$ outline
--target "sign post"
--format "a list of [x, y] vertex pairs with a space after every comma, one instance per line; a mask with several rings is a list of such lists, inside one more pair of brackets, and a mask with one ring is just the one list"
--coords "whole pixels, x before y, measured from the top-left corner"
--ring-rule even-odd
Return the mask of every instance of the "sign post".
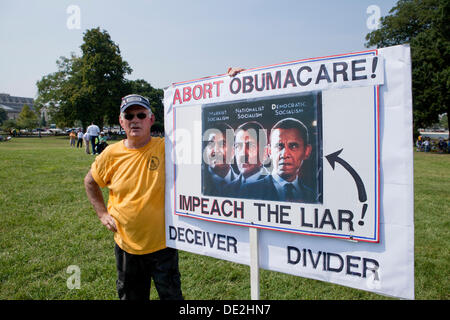
[[249, 228], [250, 246], [250, 270], [251, 292], [251, 300], [259, 300], [260, 296], [259, 277], [259, 256], [258, 233], [258, 229], [254, 228]]

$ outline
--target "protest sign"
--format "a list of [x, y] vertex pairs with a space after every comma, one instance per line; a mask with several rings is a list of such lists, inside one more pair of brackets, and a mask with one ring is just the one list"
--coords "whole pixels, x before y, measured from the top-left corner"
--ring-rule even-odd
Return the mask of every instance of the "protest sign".
[[167, 245], [180, 249], [240, 263], [250, 264], [249, 228], [259, 228], [259, 263], [262, 268], [313, 278], [394, 296], [413, 298], [413, 216], [411, 130], [411, 83], [409, 47], [397, 47], [302, 60], [246, 70], [234, 77], [222, 75], [174, 84], [165, 90], [166, 170], [166, 221]]

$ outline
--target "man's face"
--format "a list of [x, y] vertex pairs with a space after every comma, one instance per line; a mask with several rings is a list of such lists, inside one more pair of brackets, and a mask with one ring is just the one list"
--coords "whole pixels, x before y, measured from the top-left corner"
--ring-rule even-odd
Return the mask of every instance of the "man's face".
[[270, 149], [270, 153], [274, 166], [273, 170], [281, 177], [287, 181], [292, 182], [298, 176], [303, 161], [309, 158], [312, 149], [311, 145], [305, 145], [303, 140], [298, 130], [296, 129], [276, 129], [272, 131], [270, 139], [271, 144]]
[[234, 153], [235, 151], [236, 161], [237, 165], [240, 171], [246, 178], [252, 175], [260, 170], [261, 164], [260, 158], [258, 154], [259, 150], [257, 135], [255, 130], [239, 130], [236, 134], [235, 138]]
[[[126, 118], [119, 117], [119, 121], [123, 129], [125, 130], [127, 137], [133, 139], [133, 138], [137, 139], [149, 136], [151, 127], [155, 121], [153, 113], [149, 118], [149, 111], [145, 108], [137, 105], [133, 105], [126, 109], [125, 114], [130, 115], [135, 115], [131, 120], [124, 119]], [[139, 114], [144, 114], [147, 116], [143, 119], [140, 119], [137, 115]]]
[[218, 131], [208, 134], [207, 139], [207, 144], [204, 152], [205, 162], [213, 169], [218, 169], [228, 167], [230, 166], [227, 162], [227, 148], [226, 139], [221, 132]]

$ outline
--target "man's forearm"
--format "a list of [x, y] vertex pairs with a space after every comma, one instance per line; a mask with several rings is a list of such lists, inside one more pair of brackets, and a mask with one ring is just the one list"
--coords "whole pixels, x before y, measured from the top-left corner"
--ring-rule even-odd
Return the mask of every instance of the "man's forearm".
[[100, 188], [93, 178], [90, 171], [89, 171], [84, 181], [86, 192], [89, 200], [93, 206], [99, 218], [101, 218], [106, 212], [107, 214], [107, 209], [105, 205], [103, 196], [102, 192]]
[[100, 188], [92, 176], [91, 171], [89, 171], [84, 180], [85, 187], [87, 195], [89, 200], [93, 206], [96, 213], [102, 224], [107, 227], [109, 231], [116, 232], [117, 230], [116, 223], [112, 216], [108, 213], [105, 205], [103, 196], [102, 192]]

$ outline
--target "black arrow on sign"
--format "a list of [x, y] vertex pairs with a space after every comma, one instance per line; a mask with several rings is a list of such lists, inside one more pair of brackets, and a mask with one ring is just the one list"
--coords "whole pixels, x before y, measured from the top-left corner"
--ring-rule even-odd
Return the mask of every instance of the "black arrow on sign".
[[327, 159], [334, 171], [335, 167], [335, 163], [337, 162], [343, 166], [351, 175], [355, 181], [357, 187], [358, 193], [358, 197], [360, 202], [366, 202], [367, 200], [367, 196], [365, 188], [362, 180], [358, 174], [349, 163], [346, 162], [346, 161], [339, 157], [339, 154], [344, 150], [342, 149], [338, 151], [330, 154], [326, 156]]

